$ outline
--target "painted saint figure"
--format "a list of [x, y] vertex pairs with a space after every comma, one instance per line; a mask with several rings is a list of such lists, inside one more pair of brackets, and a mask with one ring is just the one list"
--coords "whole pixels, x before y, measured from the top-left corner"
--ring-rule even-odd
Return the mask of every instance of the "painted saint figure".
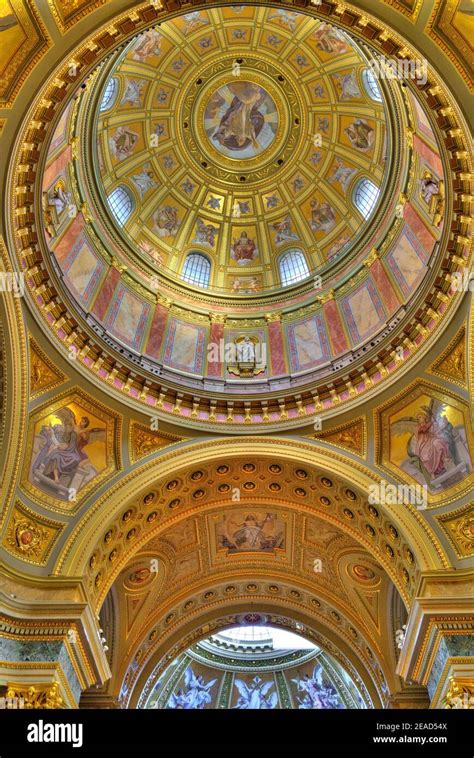
[[139, 138], [138, 134], [127, 127], [127, 126], [123, 125], [116, 129], [113, 135], [109, 139], [109, 143], [110, 151], [117, 160], [123, 160], [131, 155]]
[[78, 424], [75, 415], [69, 408], [65, 407], [57, 411], [56, 415], [62, 423], [51, 425], [44, 425], [41, 429], [39, 436], [44, 440], [43, 444], [32, 465], [32, 472], [37, 473], [58, 483], [62, 476], [72, 477], [83, 462], [88, 461], [88, 457], [83, 448], [93, 440], [103, 438], [105, 430], [97, 428], [89, 429], [90, 419], [83, 415]]
[[264, 117], [258, 108], [264, 97], [262, 90], [258, 85], [248, 82], [237, 82], [227, 86], [234, 96], [230, 105], [222, 117], [218, 128], [214, 134], [213, 139], [230, 149], [236, 150], [244, 148], [251, 144], [255, 147], [258, 147], [257, 137], [264, 124]]
[[142, 168], [141, 172], [132, 176], [132, 180], [139, 192], [142, 201], [144, 196], [149, 189], [155, 188], [159, 186], [158, 182], [155, 181], [153, 172], [150, 168], [150, 164], [147, 164]]
[[311, 210], [311, 220], [310, 225], [313, 231], [329, 231], [333, 229], [336, 223], [336, 216], [331, 206], [327, 202], [319, 203], [315, 200], [310, 201]]
[[148, 57], [155, 56], [159, 56], [161, 53], [161, 47], [162, 37], [155, 29], [151, 29], [144, 32], [139, 39], [134, 49], [133, 56], [133, 60], [137, 60], [143, 63]]
[[298, 691], [304, 693], [302, 697], [298, 697], [299, 709], [340, 709], [344, 708], [339, 696], [334, 686], [329, 682], [326, 684], [323, 679], [323, 669], [319, 663], [314, 668], [312, 675], [306, 674], [301, 678], [293, 679], [292, 682], [296, 684]]
[[358, 150], [366, 152], [373, 146], [374, 138], [374, 129], [363, 119], [357, 119], [344, 130], [347, 135], [352, 146]]
[[448, 406], [439, 401], [432, 399], [429, 405], [422, 406], [415, 416], [406, 416], [399, 419], [391, 425], [391, 430], [396, 435], [410, 433], [407, 445], [408, 460], [405, 462], [410, 470], [418, 470], [427, 484], [437, 489], [462, 478], [472, 471], [472, 463], [466, 442], [464, 429], [461, 425], [456, 427], [450, 422], [446, 412]]
[[234, 239], [231, 248], [231, 256], [233, 260], [235, 260], [238, 265], [248, 265], [257, 257], [258, 251], [255, 242], [252, 238], [249, 238], [247, 232], [243, 231], [238, 239]]

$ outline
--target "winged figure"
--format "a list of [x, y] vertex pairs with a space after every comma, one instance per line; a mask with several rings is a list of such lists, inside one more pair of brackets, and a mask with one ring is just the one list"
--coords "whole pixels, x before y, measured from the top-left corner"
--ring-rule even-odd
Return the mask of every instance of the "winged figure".
[[206, 683], [201, 675], [195, 675], [191, 667], [188, 667], [185, 672], [184, 679], [185, 687], [172, 694], [168, 703], [168, 708], [179, 709], [204, 709], [205, 705], [212, 701], [212, 696], [209, 690], [216, 684], [217, 678]]
[[60, 420], [59, 424], [43, 425], [39, 435], [42, 439], [43, 444], [33, 463], [32, 470], [58, 483], [63, 475], [68, 478], [74, 475], [81, 464], [89, 459], [84, 449], [87, 445], [97, 440], [105, 441], [106, 430], [99, 428], [90, 428], [90, 419], [86, 416], [77, 419], [74, 413], [69, 407], [65, 406], [57, 411], [54, 415]]
[[461, 464], [470, 471], [472, 467], [468, 450], [461, 432], [463, 427], [454, 427], [446, 415], [447, 405], [435, 399], [431, 399], [429, 405], [422, 406], [415, 416], [408, 416], [400, 418], [391, 425], [391, 430], [395, 436], [410, 434], [407, 446], [408, 461], [419, 470], [428, 484], [449, 470]]
[[293, 679], [292, 682], [296, 684], [298, 691], [304, 693], [302, 697], [298, 697], [299, 709], [338, 709], [343, 707], [338, 694], [333, 685], [329, 683], [325, 684], [323, 678], [323, 670], [319, 663], [314, 668], [311, 678], [308, 673], [302, 678]]
[[278, 702], [278, 694], [275, 692], [267, 696], [267, 694], [274, 685], [273, 681], [263, 682], [259, 676], [255, 676], [249, 686], [242, 680], [236, 679], [234, 683], [240, 695], [238, 702], [235, 708], [240, 709], [276, 709]]

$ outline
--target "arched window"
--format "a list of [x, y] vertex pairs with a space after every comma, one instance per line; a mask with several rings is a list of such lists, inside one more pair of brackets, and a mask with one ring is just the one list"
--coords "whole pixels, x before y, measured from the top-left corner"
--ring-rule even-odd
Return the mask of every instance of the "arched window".
[[112, 77], [108, 82], [105, 88], [100, 105], [100, 111], [104, 111], [112, 106], [117, 94], [118, 88], [118, 84], [117, 79]]
[[371, 181], [364, 178], [359, 181], [355, 186], [353, 194], [353, 202], [363, 217], [368, 218], [376, 204], [379, 194], [379, 188]]
[[211, 265], [207, 257], [199, 253], [191, 253], [187, 255], [182, 272], [182, 279], [187, 282], [206, 289], [209, 286]]
[[362, 77], [364, 86], [367, 93], [371, 99], [378, 102], [382, 102], [382, 98], [380, 90], [378, 85], [376, 76], [371, 68], [368, 68], [363, 71]]
[[296, 282], [307, 278], [310, 273], [303, 253], [296, 248], [285, 253], [280, 259], [279, 265], [281, 282], [283, 286], [287, 286]]
[[108, 202], [114, 216], [117, 221], [120, 225], [124, 225], [132, 212], [133, 208], [133, 200], [128, 190], [124, 186], [119, 186], [111, 192], [111, 193], [108, 197]]

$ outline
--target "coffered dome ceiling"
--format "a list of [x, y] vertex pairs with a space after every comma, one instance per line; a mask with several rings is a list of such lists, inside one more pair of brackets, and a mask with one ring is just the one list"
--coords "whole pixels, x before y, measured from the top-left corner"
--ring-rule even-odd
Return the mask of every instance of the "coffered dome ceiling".
[[306, 424], [315, 413], [341, 407], [402, 371], [439, 326], [450, 305], [449, 282], [439, 273], [450, 225], [441, 220], [447, 186], [438, 138], [412, 84], [371, 77], [372, 53], [365, 43], [323, 21], [280, 9], [236, 6], [188, 13], [148, 29], [100, 63], [57, 118], [41, 176], [43, 228], [38, 228], [37, 278], [30, 282], [41, 290], [35, 301], [45, 320], [85, 372], [138, 404], [192, 425], [240, 430], [249, 422], [275, 427]]
[[217, 294], [266, 292], [280, 288], [278, 259], [285, 250], [297, 247], [304, 252], [309, 271], [327, 270], [330, 263], [350, 248], [363, 231], [364, 220], [351, 201], [351, 190], [361, 177], [369, 177], [379, 186], [385, 183], [386, 120], [382, 103], [371, 98], [363, 83], [368, 60], [345, 35], [308, 17], [273, 10], [241, 7], [186, 15], [141, 35], [99, 79], [99, 111], [93, 141], [99, 190], [103, 198], [119, 187], [126, 188], [134, 207], [121, 230], [135, 253], [132, 260], [139, 271], [146, 264], [179, 279], [187, 252], [200, 250], [212, 262], [209, 290]]

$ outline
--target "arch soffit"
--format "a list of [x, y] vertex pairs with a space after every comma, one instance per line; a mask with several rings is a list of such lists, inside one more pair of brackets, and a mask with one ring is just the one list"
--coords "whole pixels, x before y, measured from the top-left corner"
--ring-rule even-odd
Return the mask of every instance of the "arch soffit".
[[[318, 447], [313, 443], [280, 438], [238, 438], [184, 443], [130, 472], [100, 497], [77, 524], [61, 552], [61, 556], [54, 569], [53, 574], [82, 576], [88, 572], [88, 563], [104, 533], [118, 523], [125, 508], [162, 484], [166, 478], [174, 478], [187, 469], [244, 457], [250, 460], [259, 459], [278, 461], [309, 467], [313, 472], [334, 477], [348, 487], [358, 490], [361, 498], [366, 499], [371, 485], [380, 481], [380, 476], [365, 466], [341, 454]], [[418, 568], [423, 571], [446, 567], [446, 559], [442, 548], [429, 526], [413, 505], [385, 505], [377, 507], [381, 514], [393, 523], [418, 559]], [[103, 600], [115, 578], [130, 558], [154, 536], [158, 535], [165, 527], [178, 522], [189, 515], [183, 510], [141, 534], [133, 544], [133, 550], [127, 549], [123, 559], [107, 572], [107, 580], [102, 583], [97, 599]], [[343, 520], [338, 520], [342, 529], [357, 539], [370, 552], [374, 552], [370, 540]], [[406, 590], [394, 576], [394, 571], [387, 557], [380, 555], [376, 557], [395, 582], [406, 602], [408, 598]], [[298, 501], [297, 508], [336, 522], [334, 516], [321, 509], [315, 509]], [[229, 500], [228, 496], [213, 500], [213, 507]], [[279, 505], [292, 508], [292, 503], [286, 499]], [[161, 511], [169, 507], [165, 504]]]

